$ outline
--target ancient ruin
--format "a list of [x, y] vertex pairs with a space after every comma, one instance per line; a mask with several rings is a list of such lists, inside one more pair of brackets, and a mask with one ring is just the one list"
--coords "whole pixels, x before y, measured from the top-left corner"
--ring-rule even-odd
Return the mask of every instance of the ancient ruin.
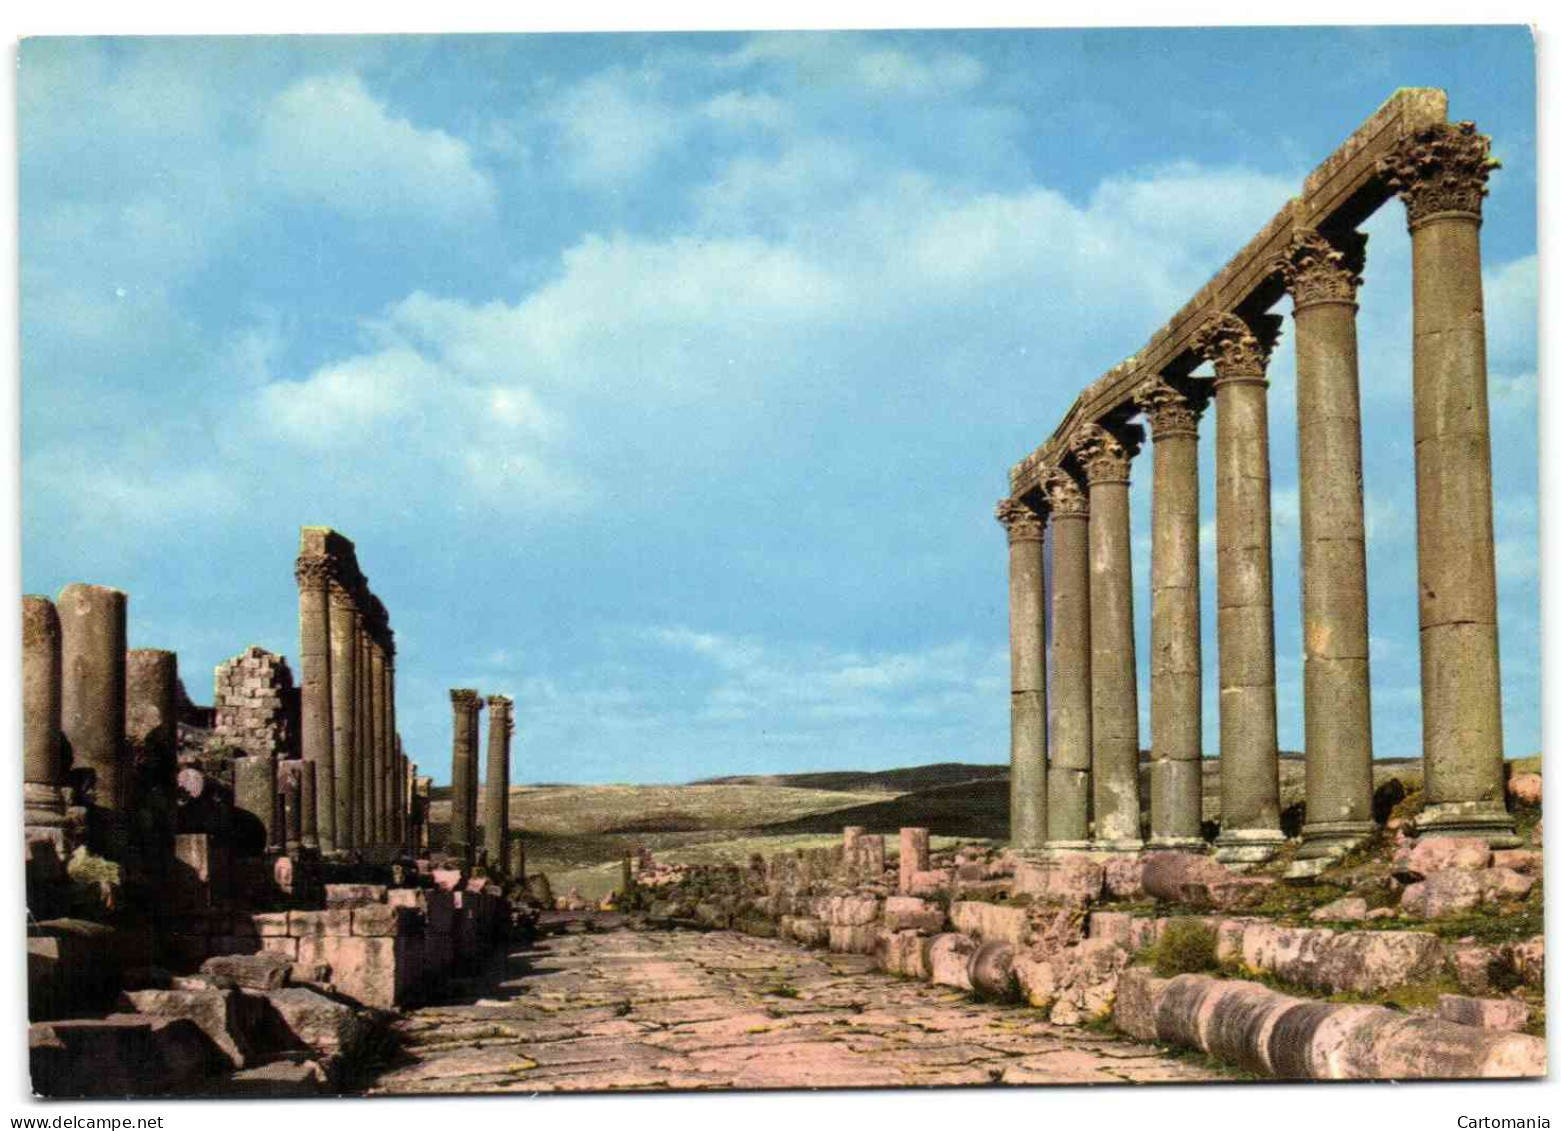
[[[46, 1095], [181, 1094], [300, 1094], [354, 1087], [356, 1047], [384, 1025], [376, 1012], [438, 998], [451, 978], [468, 975], [529, 911], [506, 902], [502, 825], [482, 867], [458, 853], [431, 858], [427, 819], [430, 781], [417, 775], [395, 731], [395, 649], [386, 606], [369, 589], [351, 541], [327, 527], [304, 527], [295, 572], [300, 592], [300, 679], [296, 687], [286, 658], [253, 646], [216, 668], [210, 731], [182, 723], [177, 657], [173, 651], [125, 648], [129, 598], [115, 589], [73, 583], [56, 598], [23, 597], [23, 685], [29, 1008], [34, 1086]], [[508, 789], [509, 699], [496, 696], [490, 779]], [[502, 823], [508, 813], [499, 797], [488, 805]]]
[[[1307, 815], [1295, 875], [1316, 874], [1372, 831], [1372, 755], [1359, 384], [1355, 321], [1366, 243], [1356, 226], [1396, 195], [1404, 203], [1413, 246], [1414, 404], [1426, 809], [1416, 823], [1420, 835], [1477, 836], [1502, 849], [1518, 844], [1504, 799], [1491, 480], [1479, 236], [1487, 178], [1497, 163], [1472, 123], [1448, 123], [1445, 92], [1410, 88], [1397, 93], [1309, 177], [1296, 196], [1138, 352], [1083, 390], [1046, 442], [1015, 466], [996, 514], [1009, 536], [1012, 664], [1012, 824], [1014, 846], [1038, 858], [1073, 852], [1136, 853], [1144, 848], [1138, 779], [1139, 743], [1128, 502], [1129, 473], [1147, 435], [1154, 448], [1148, 848], [1203, 850], [1198, 447], [1200, 417], [1213, 402], [1215, 433], [1221, 819], [1214, 857], [1237, 866], [1269, 860], [1285, 839], [1280, 827], [1266, 371], [1282, 321], [1268, 310], [1286, 294], [1292, 299], [1297, 367]], [[1045, 594], [1043, 556], [1049, 549], [1051, 590]], [[1055, 680], [1046, 685], [1048, 640]]]

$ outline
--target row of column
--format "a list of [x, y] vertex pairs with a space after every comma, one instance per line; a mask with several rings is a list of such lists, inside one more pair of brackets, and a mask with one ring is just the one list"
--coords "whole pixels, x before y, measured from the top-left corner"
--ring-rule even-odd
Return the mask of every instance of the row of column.
[[477, 862], [503, 875], [509, 875], [514, 862], [509, 829], [510, 748], [514, 727], [513, 700], [504, 695], [489, 695], [486, 700], [489, 716], [486, 780], [483, 784], [482, 843], [478, 844], [478, 820], [480, 715], [485, 701], [475, 689], [452, 689], [450, 693], [453, 717], [451, 821], [445, 851], [469, 865]]
[[171, 778], [177, 750], [177, 655], [169, 650], [127, 648], [127, 595], [117, 589], [85, 584], [66, 585], [55, 601], [34, 594], [22, 597], [22, 700], [25, 827], [39, 830], [62, 829], [67, 823], [68, 786], [86, 808], [88, 843], [96, 851], [117, 861], [144, 855], [171, 832], [156, 821], [146, 786]]
[[[1153, 435], [1150, 847], [1201, 848], [1202, 744], [1199, 546], [1198, 423], [1211, 391], [1216, 410], [1217, 609], [1222, 813], [1216, 856], [1244, 864], [1267, 859], [1284, 839], [1280, 832], [1266, 368], [1280, 328], [1277, 315], [1225, 311], [1214, 314], [1191, 340], [1193, 353], [1214, 365], [1213, 382], [1155, 374], [1140, 387], [1126, 413], [1143, 413]], [[1421, 131], [1379, 162], [1379, 175], [1406, 203], [1413, 249], [1414, 405], [1426, 807], [1418, 831], [1483, 836], [1497, 844], [1514, 842], [1503, 785], [1488, 415], [1478, 232], [1490, 160], [1488, 141], [1465, 122]], [[1138, 721], [1128, 498], [1129, 469], [1144, 434], [1120, 414], [1082, 426], [1031, 496], [1001, 501], [997, 516], [1009, 532], [1012, 689], [1012, 841], [1018, 849], [1134, 851], [1142, 847], [1138, 777]], [[1306, 814], [1299, 870], [1315, 869], [1371, 831], [1372, 750], [1356, 303], [1365, 239], [1358, 233], [1300, 229], [1273, 268], [1293, 300], [1296, 342], [1305, 700]], [[1052, 529], [1049, 628], [1043, 550], [1046, 527]], [[1048, 695], [1045, 649], [1049, 635], [1056, 674]]]
[[396, 730], [394, 637], [384, 605], [369, 589], [350, 541], [327, 527], [304, 527], [295, 572], [300, 594], [301, 740], [304, 759], [315, 764], [318, 838], [322, 853], [374, 850], [410, 851], [406, 757]]

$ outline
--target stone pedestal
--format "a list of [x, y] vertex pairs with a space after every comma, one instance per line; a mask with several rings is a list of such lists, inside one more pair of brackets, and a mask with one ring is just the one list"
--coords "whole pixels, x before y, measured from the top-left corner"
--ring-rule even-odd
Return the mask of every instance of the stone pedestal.
[[1505, 798], [1492, 503], [1490, 438], [1479, 231], [1487, 178], [1493, 166], [1488, 140], [1467, 122], [1431, 126], [1408, 138], [1378, 168], [1405, 202], [1412, 242], [1414, 418], [1422, 703], [1426, 806], [1416, 825], [1422, 834], [1480, 836], [1499, 847], [1517, 843]]
[[1263, 315], [1251, 324], [1232, 314], [1223, 314], [1204, 326], [1195, 338], [1194, 347], [1215, 365], [1216, 471], [1222, 818], [1216, 858], [1230, 863], [1255, 863], [1269, 859], [1285, 839], [1280, 831], [1272, 589], [1271, 511], [1265, 369], [1278, 331], [1277, 317]]
[[1073, 449], [1089, 483], [1089, 571], [1092, 768], [1094, 831], [1091, 847], [1104, 852], [1136, 852], [1142, 848], [1138, 763], [1139, 753], [1136, 656], [1133, 617], [1130, 520], [1129, 515], [1129, 467], [1142, 436], [1136, 425], [1122, 425], [1107, 429], [1096, 423], [1083, 428]]
[[1051, 763], [1048, 778], [1048, 851], [1068, 851], [1088, 848], [1091, 750], [1091, 683], [1089, 510], [1087, 498], [1073, 472], [1058, 468], [1049, 473], [1045, 487], [1052, 526], [1052, 646], [1053, 654]]
[[74, 583], [64, 588], [55, 602], [61, 626], [62, 687], [61, 694], [61, 728], [65, 751], [72, 771], [89, 771], [92, 784], [89, 840], [97, 852], [121, 860], [127, 849], [132, 780], [125, 749], [126, 595], [116, 589]]
[[1202, 693], [1199, 514], [1198, 423], [1208, 400], [1200, 382], [1171, 382], [1157, 376], [1141, 387], [1137, 399], [1151, 424], [1154, 450], [1151, 587], [1152, 599], [1151, 658], [1151, 848], [1199, 852], [1206, 848], [1202, 835]]
[[1365, 237], [1350, 233], [1332, 242], [1307, 229], [1296, 236], [1279, 266], [1293, 300], [1296, 339], [1300, 530], [1303, 606], [1306, 785], [1306, 820], [1301, 860], [1338, 858], [1372, 833], [1372, 742], [1366, 566], [1355, 298]]
[[1047, 838], [1047, 725], [1043, 559], [1044, 515], [1021, 502], [1007, 498], [998, 504], [996, 517], [1008, 532], [1010, 568], [1009, 598], [1011, 659], [1011, 706], [1010, 845], [1021, 852], [1042, 850]]
[[30, 595], [22, 597], [22, 714], [24, 781], [24, 825], [30, 827], [59, 827], [65, 824], [65, 772], [61, 728], [62, 682], [61, 627], [55, 607], [46, 597]]

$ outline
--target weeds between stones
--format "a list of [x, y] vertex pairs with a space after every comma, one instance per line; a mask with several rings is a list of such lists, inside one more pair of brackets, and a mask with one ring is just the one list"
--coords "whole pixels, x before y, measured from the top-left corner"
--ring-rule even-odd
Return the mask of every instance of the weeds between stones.
[[1186, 973], [1209, 973], [1218, 971], [1217, 948], [1217, 936], [1214, 930], [1200, 923], [1174, 920], [1166, 925], [1161, 937], [1152, 949], [1152, 966], [1157, 977], [1171, 977]]

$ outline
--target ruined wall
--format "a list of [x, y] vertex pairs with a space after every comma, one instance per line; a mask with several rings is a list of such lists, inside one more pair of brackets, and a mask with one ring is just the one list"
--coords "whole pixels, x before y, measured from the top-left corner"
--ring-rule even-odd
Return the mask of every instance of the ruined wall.
[[214, 737], [218, 742], [240, 748], [249, 754], [285, 758], [296, 756], [298, 741], [298, 693], [291, 670], [285, 658], [252, 645], [240, 655], [216, 667]]

